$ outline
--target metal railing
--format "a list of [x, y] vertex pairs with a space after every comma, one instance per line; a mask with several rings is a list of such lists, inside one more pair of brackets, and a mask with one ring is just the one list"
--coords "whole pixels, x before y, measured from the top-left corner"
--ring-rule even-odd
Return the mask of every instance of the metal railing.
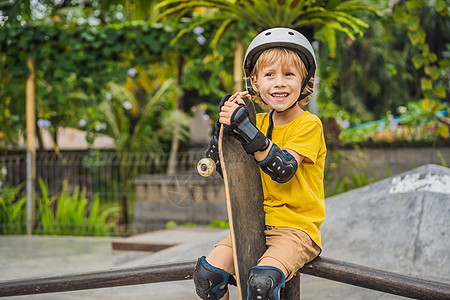
[[[61, 292], [112, 287], [192, 279], [195, 262], [179, 263], [123, 269], [77, 274], [43, 278], [29, 279], [0, 282], [0, 297], [26, 295]], [[431, 281], [384, 271], [322, 257], [318, 257], [303, 267], [299, 272], [360, 287], [415, 299], [450, 299], [450, 284]]]

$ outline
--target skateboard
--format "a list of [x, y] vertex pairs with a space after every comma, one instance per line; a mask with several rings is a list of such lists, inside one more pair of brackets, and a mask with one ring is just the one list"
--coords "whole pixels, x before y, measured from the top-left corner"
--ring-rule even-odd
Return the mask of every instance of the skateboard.
[[[239, 299], [247, 299], [247, 277], [251, 268], [256, 265], [258, 260], [266, 250], [264, 231], [265, 227], [263, 204], [263, 192], [259, 168], [255, 161], [253, 156], [246, 153], [240, 142], [231, 136], [223, 132], [223, 126], [221, 126], [219, 137], [219, 155], [221, 163], [224, 182], [229, 224], [233, 250], [235, 273], [237, 284]], [[198, 170], [201, 175], [206, 176], [213, 173], [215, 169], [215, 163], [207, 159], [201, 159], [198, 164]], [[252, 101], [244, 97], [243, 98], [249, 112], [250, 117], [254, 123], [256, 119], [255, 109]]]
[[[247, 279], [250, 269], [256, 265], [258, 260], [266, 250], [265, 238], [264, 234], [265, 226], [265, 218], [263, 204], [263, 191], [260, 172], [259, 168], [253, 156], [246, 153], [240, 142], [231, 136], [223, 132], [223, 124], [220, 129], [218, 145], [225, 189], [228, 217], [233, 249], [234, 263], [239, 299], [243, 300], [247, 299]], [[215, 171], [215, 164], [210, 158], [205, 158], [198, 161], [197, 168], [199, 174], [206, 177], [212, 175]], [[256, 116], [254, 104], [250, 99], [243, 97], [244, 102], [247, 107], [251, 120], [256, 123]], [[295, 296], [297, 288], [299, 293], [299, 286], [296, 286], [294, 291], [285, 290], [284, 296], [293, 297], [289, 299], [300, 299]]]

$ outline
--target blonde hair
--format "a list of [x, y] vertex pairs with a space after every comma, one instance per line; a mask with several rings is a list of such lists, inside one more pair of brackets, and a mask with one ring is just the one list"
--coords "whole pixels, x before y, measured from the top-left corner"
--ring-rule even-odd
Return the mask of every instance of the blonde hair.
[[[277, 61], [280, 61], [282, 65], [294, 65], [300, 73], [302, 77], [302, 83], [307, 76], [308, 72], [305, 65], [297, 53], [291, 50], [284, 48], [272, 48], [263, 52], [259, 57], [250, 75], [250, 78], [254, 86], [255, 91], [259, 94], [257, 86], [257, 74], [260, 68], [264, 66], [269, 65]], [[307, 92], [313, 93], [314, 76], [311, 78], [302, 93]], [[309, 101], [309, 96], [299, 101], [300, 106], [306, 106]]]

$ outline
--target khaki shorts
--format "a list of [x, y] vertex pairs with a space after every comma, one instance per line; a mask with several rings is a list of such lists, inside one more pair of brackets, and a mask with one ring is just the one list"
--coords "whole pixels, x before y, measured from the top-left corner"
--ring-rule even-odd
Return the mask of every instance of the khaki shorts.
[[[320, 254], [321, 250], [303, 230], [286, 227], [282, 227], [266, 226], [265, 234], [267, 250], [258, 261], [258, 264], [264, 257], [270, 257], [276, 259], [285, 267], [288, 272], [287, 281], [293, 277], [297, 271]], [[217, 246], [222, 245], [232, 247], [231, 237], [229, 234], [225, 239], [216, 245]]]

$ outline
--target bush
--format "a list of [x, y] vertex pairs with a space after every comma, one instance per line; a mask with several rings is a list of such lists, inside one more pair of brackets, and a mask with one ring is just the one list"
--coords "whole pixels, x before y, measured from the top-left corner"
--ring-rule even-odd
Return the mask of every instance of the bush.
[[23, 184], [18, 185], [20, 186], [12, 187], [5, 185], [4, 187], [0, 186], [0, 234], [21, 234], [26, 232], [26, 209], [25, 211], [26, 197], [24, 196], [20, 196], [20, 191], [22, 190]]
[[88, 235], [101, 236], [110, 235], [115, 227], [115, 223], [111, 217], [120, 211], [120, 207], [113, 207], [100, 212], [100, 200], [98, 196], [94, 196], [91, 201], [86, 198], [86, 189], [82, 188], [81, 193], [78, 184], [75, 188], [73, 194], [66, 193], [67, 181], [64, 182], [61, 192], [59, 196], [49, 196], [47, 187], [43, 180], [39, 179], [42, 195], [38, 201], [40, 212], [40, 222], [36, 232], [45, 235]]

